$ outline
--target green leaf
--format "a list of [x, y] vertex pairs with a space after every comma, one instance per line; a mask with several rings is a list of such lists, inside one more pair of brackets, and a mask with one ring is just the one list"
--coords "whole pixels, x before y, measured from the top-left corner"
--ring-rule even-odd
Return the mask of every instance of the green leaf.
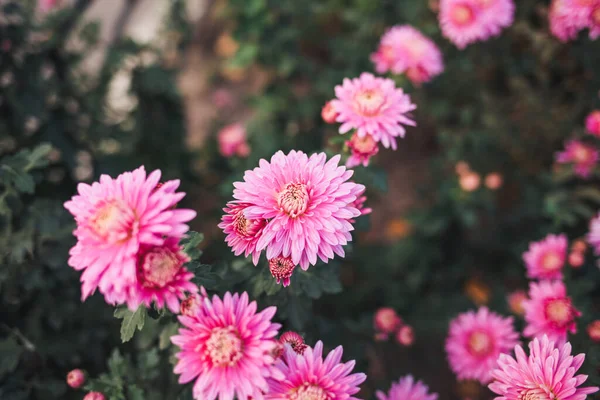
[[204, 234], [193, 231], [189, 231], [184, 238], [180, 241], [180, 245], [183, 247], [183, 251], [189, 256], [191, 260], [197, 260], [202, 255], [202, 251], [196, 247], [204, 240]]
[[179, 325], [176, 323], [173, 323], [166, 325], [161, 332], [159, 336], [159, 350], [163, 350], [169, 347], [171, 344], [170, 338], [178, 332]]
[[145, 318], [147, 313], [146, 309], [141, 305], [135, 312], [131, 312], [127, 307], [120, 307], [115, 310], [114, 316], [118, 318], [123, 319], [120, 331], [121, 335], [121, 339], [123, 343], [128, 342], [133, 336], [137, 327], [138, 330], [142, 330], [145, 322]]
[[0, 341], [0, 377], [15, 370], [19, 362], [19, 359], [22, 352], [22, 348], [16, 340], [12, 337], [8, 337], [8, 338]]

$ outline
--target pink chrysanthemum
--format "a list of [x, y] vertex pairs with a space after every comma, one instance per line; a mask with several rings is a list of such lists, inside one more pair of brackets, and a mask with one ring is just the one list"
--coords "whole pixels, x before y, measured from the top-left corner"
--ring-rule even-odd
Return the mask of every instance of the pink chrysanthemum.
[[196, 293], [199, 288], [190, 280], [195, 276], [182, 265], [190, 260], [178, 244], [179, 240], [174, 238], [167, 238], [162, 246], [141, 245], [137, 257], [137, 283], [131, 287], [127, 302], [130, 309], [136, 309], [142, 304], [149, 308], [153, 300], [161, 309], [165, 304], [174, 313], [178, 313], [180, 305], [179, 300], [185, 298], [185, 292]]
[[593, 110], [586, 118], [586, 129], [588, 133], [595, 136], [600, 137], [600, 110]]
[[294, 271], [296, 266], [290, 257], [279, 256], [269, 260], [269, 268], [272, 275], [276, 280], [277, 284], [281, 283], [285, 287], [289, 286], [291, 282], [291, 277]]
[[354, 128], [360, 138], [371, 134], [376, 141], [382, 143], [385, 148], [397, 149], [395, 137], [404, 137], [405, 133], [404, 125], [415, 126], [415, 121], [405, 115], [417, 107], [412, 103], [409, 95], [405, 94], [401, 88], [396, 88], [393, 80], [376, 77], [369, 73], [362, 73], [359, 78], [349, 79], [344, 79], [343, 84], [335, 87], [336, 98], [331, 103], [338, 114], [337, 121], [342, 123], [338, 131], [343, 134]]
[[463, 49], [468, 45], [477, 41], [483, 41], [493, 36], [499, 35], [503, 28], [510, 26], [513, 22], [515, 6], [512, 0], [440, 0], [440, 8], [439, 19], [443, 35], [455, 44], [459, 49]]
[[[372, 210], [373, 209], [369, 207], [365, 207], [365, 203], [367, 199], [367, 197], [363, 194], [366, 190], [366, 188], [365, 188], [356, 196], [358, 196], [356, 200], [352, 203], [352, 206], [359, 210], [361, 216], [371, 214]], [[356, 221], [352, 218], [349, 222], [353, 223]]]
[[302, 354], [297, 354], [288, 344], [285, 348], [283, 357], [276, 362], [276, 366], [282, 377], [269, 379], [269, 391], [264, 398], [268, 400], [298, 400], [302, 399], [319, 400], [338, 399], [359, 400], [352, 396], [360, 390], [359, 385], [366, 380], [366, 375], [362, 373], [351, 373], [355, 365], [354, 361], [341, 364], [343, 350], [341, 345], [331, 352], [322, 360], [323, 343], [319, 340], [314, 348], [307, 347]]
[[598, 162], [599, 156], [598, 150], [594, 147], [577, 140], [566, 141], [565, 150], [556, 154], [556, 161], [563, 164], [570, 163], [574, 164], [574, 170], [577, 175], [583, 178], [588, 178], [597, 162]]
[[240, 399], [263, 399], [263, 393], [268, 390], [267, 377], [282, 378], [278, 370], [273, 367], [274, 359], [271, 355], [277, 346], [276, 337], [280, 325], [270, 322], [276, 311], [276, 307], [270, 307], [258, 313], [256, 302], [249, 302], [247, 293], [231, 295], [228, 291], [222, 300], [215, 295], [211, 300], [206, 297], [196, 317], [179, 316], [179, 321], [185, 326], [170, 340], [181, 349], [177, 355], [178, 361], [174, 369], [175, 374], [180, 374], [179, 382], [183, 384], [196, 379], [193, 389], [194, 398], [204, 400], [233, 400], [234, 396]]
[[359, 165], [368, 166], [371, 157], [377, 154], [379, 150], [378, 145], [372, 135], [366, 135], [361, 137], [356, 133], [354, 133], [349, 141], [344, 142], [349, 149], [351, 154], [346, 163], [347, 168], [352, 168]]
[[195, 210], [172, 209], [186, 194], [175, 192], [179, 185], [179, 180], [169, 181], [159, 186], [161, 173], [158, 169], [147, 176], [144, 168], [140, 167], [134, 171], [121, 174], [115, 179], [105, 175], [100, 176], [100, 181], [90, 185], [82, 183], [78, 185], [78, 194], [64, 204], [66, 209], [74, 215], [77, 226], [74, 233], [79, 242], [70, 250], [69, 265], [78, 270], [82, 270], [82, 299], [86, 298], [98, 288], [104, 295], [107, 302], [113, 304], [126, 302], [129, 289], [137, 284], [137, 255], [141, 246], [163, 246], [166, 237], [181, 238], [188, 230], [186, 223], [196, 216]]
[[371, 55], [371, 60], [375, 63], [376, 71], [381, 74], [390, 71], [395, 74], [405, 74], [413, 83], [418, 84], [430, 81], [433, 77], [442, 73], [444, 69], [442, 54], [434, 42], [412, 26], [406, 25], [392, 27], [382, 36], [378, 51]]
[[420, 381], [415, 381], [411, 374], [401, 378], [396, 382], [393, 383], [387, 395], [381, 391], [377, 391], [376, 394], [378, 400], [437, 400], [438, 395], [434, 393], [428, 393], [429, 387]]
[[562, 279], [562, 270], [565, 264], [567, 253], [568, 241], [566, 235], [554, 235], [550, 234], [540, 241], [530, 243], [529, 250], [522, 255], [527, 268], [527, 277], [531, 279]]
[[512, 317], [503, 317], [490, 311], [485, 307], [481, 307], [477, 312], [471, 311], [461, 314], [450, 323], [450, 331], [445, 346], [450, 366], [459, 379], [474, 379], [480, 381], [483, 385], [491, 380], [491, 370], [495, 367], [498, 356], [509, 351], [518, 341], [518, 333], [514, 330]]
[[589, 226], [589, 231], [587, 235], [587, 240], [594, 249], [595, 255], [600, 255], [600, 213], [590, 221]]
[[236, 182], [233, 197], [247, 205], [242, 214], [248, 220], [268, 220], [256, 242], [254, 252], [259, 252], [266, 248], [266, 255], [269, 260], [279, 256], [290, 257], [294, 264], [299, 265], [305, 270], [311, 265], [315, 265], [318, 257], [325, 262], [337, 255], [344, 257], [343, 246], [352, 239], [350, 232], [354, 229], [349, 220], [360, 215], [360, 211], [352, 205], [364, 190], [364, 186], [348, 181], [354, 172], [338, 165], [340, 158], [338, 154], [327, 162], [325, 153], [314, 154], [309, 157], [304, 152], [292, 151], [287, 155], [279, 151], [269, 161], [261, 160], [258, 167], [245, 173], [243, 182]]
[[523, 332], [524, 336], [529, 337], [540, 337], [545, 334], [553, 341], [562, 344], [567, 340], [567, 332], [576, 333], [577, 329], [575, 319], [582, 314], [573, 306], [571, 299], [567, 295], [565, 286], [562, 281], [542, 281], [538, 283], [530, 282], [529, 299], [524, 302], [525, 314], [524, 318], [527, 324]]
[[218, 226], [227, 234], [226, 241], [236, 256], [244, 253], [245, 258], [251, 254], [254, 265], [257, 265], [261, 252], [256, 250], [257, 243], [263, 232], [263, 230], [267, 223], [267, 220], [263, 218], [250, 219], [245, 216], [245, 209], [252, 205], [251, 203], [239, 202], [234, 201], [228, 203], [224, 209], [225, 213], [222, 218], [222, 222]]
[[550, 28], [553, 35], [564, 42], [575, 39], [580, 31], [589, 27], [589, 35], [591, 39], [596, 39], [600, 34], [600, 0], [554, 0], [551, 5], [549, 16], [550, 22]]
[[574, 357], [571, 354], [572, 348], [570, 343], [557, 346], [544, 335], [541, 339], [535, 338], [529, 345], [530, 353], [528, 357], [521, 346], [515, 346], [515, 358], [507, 354], [500, 355], [497, 368], [491, 373], [495, 381], [489, 385], [490, 390], [498, 394], [497, 400], [585, 400], [587, 395], [598, 391], [598, 387], [578, 387], [587, 380], [587, 375], [575, 375], [582, 365], [585, 358], [585, 354], [580, 354]]

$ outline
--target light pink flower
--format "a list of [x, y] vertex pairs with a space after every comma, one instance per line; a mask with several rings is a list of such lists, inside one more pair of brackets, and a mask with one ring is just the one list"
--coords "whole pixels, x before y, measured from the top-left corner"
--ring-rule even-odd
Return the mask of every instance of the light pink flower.
[[259, 239], [260, 238], [267, 223], [267, 220], [263, 218], [250, 219], [245, 216], [245, 210], [253, 204], [250, 203], [231, 201], [223, 210], [226, 214], [223, 215], [222, 220], [218, 227], [222, 229], [227, 236], [225, 240], [236, 256], [244, 253], [245, 258], [251, 254], [254, 265], [257, 265], [261, 251], [256, 251], [256, 246]]
[[314, 154], [309, 157], [304, 152], [292, 151], [286, 155], [279, 150], [269, 161], [262, 159], [257, 168], [245, 172], [244, 181], [234, 183], [233, 197], [240, 202], [248, 205], [242, 213], [247, 220], [269, 220], [256, 243], [254, 252], [259, 252], [266, 248], [266, 255], [269, 260], [278, 256], [291, 257], [294, 264], [299, 265], [305, 270], [311, 265], [315, 265], [319, 256], [324, 263], [336, 255], [344, 257], [343, 247], [352, 239], [350, 232], [354, 229], [349, 221], [361, 214], [352, 204], [363, 191], [365, 186], [348, 181], [354, 172], [338, 165], [341, 156], [337, 155], [327, 161], [325, 153]]
[[[358, 195], [357, 199], [352, 203], [352, 206], [359, 210], [361, 216], [371, 214], [372, 210], [373, 209], [369, 207], [365, 207], [364, 203], [366, 202], [367, 198], [365, 195], [363, 195], [366, 190], [366, 188], [364, 188]], [[356, 221], [352, 218], [349, 222], [353, 223]]]
[[37, 7], [40, 12], [44, 14], [49, 12], [60, 5], [61, 1], [62, 0], [38, 0]]
[[598, 387], [578, 387], [587, 380], [587, 375], [575, 375], [582, 365], [585, 358], [585, 354], [580, 354], [574, 357], [570, 354], [572, 350], [570, 343], [556, 346], [545, 334], [541, 339], [535, 338], [529, 345], [530, 353], [528, 357], [521, 346], [515, 346], [515, 358], [507, 354], [500, 355], [497, 367], [492, 373], [494, 380], [489, 386], [490, 390], [499, 395], [496, 400], [527, 400], [531, 399], [546, 400], [585, 400], [587, 395], [598, 391]]
[[563, 164], [569, 163], [573, 163], [575, 172], [579, 176], [583, 178], [588, 178], [595, 165], [597, 164], [599, 157], [598, 150], [594, 147], [577, 140], [570, 140], [566, 142], [564, 151], [556, 154], [556, 161]]
[[220, 154], [228, 158], [236, 155], [240, 157], [247, 157], [250, 153], [250, 148], [246, 140], [246, 130], [244, 126], [238, 123], [232, 124], [223, 127], [218, 133], [218, 141]]
[[567, 253], [568, 241], [566, 235], [563, 234], [557, 235], [548, 234], [543, 240], [536, 242], [531, 242], [529, 246], [529, 250], [522, 255], [527, 268], [527, 277], [531, 279], [562, 279], [562, 270], [565, 264]]
[[553, 341], [561, 344], [566, 342], [567, 338], [567, 332], [576, 333], [577, 329], [575, 321], [581, 314], [573, 305], [570, 297], [567, 297], [566, 288], [563, 282], [558, 281], [542, 281], [538, 283], [530, 282], [529, 299], [524, 302], [525, 314], [524, 318], [527, 324], [523, 332], [524, 336], [529, 337], [540, 337], [545, 334]]
[[161, 173], [158, 169], [147, 176], [144, 168], [140, 167], [134, 171], [121, 174], [115, 179], [105, 175], [100, 176], [100, 181], [90, 185], [83, 183], [78, 184], [78, 194], [64, 204], [66, 209], [74, 215], [77, 226], [74, 233], [79, 242], [70, 250], [69, 265], [78, 270], [82, 270], [82, 299], [86, 298], [98, 288], [109, 304], [125, 303], [131, 287], [137, 285], [137, 256], [141, 246], [163, 246], [166, 237], [181, 238], [188, 230], [186, 223], [195, 217], [195, 211], [182, 209], [172, 209], [186, 194], [175, 192], [179, 185], [179, 180], [168, 181], [159, 186]]
[[387, 307], [382, 307], [377, 310], [374, 316], [374, 325], [376, 329], [386, 334], [395, 333], [399, 328], [403, 324], [401, 319], [393, 308]]
[[378, 51], [371, 55], [371, 59], [375, 64], [376, 71], [381, 74], [391, 71], [394, 74], [402, 74], [406, 73], [408, 78], [415, 84], [419, 84], [430, 81], [433, 77], [442, 73], [444, 69], [442, 54], [434, 42], [412, 26], [406, 25], [392, 27], [382, 36]]
[[459, 379], [474, 379], [484, 384], [491, 380], [491, 371], [495, 367], [498, 356], [509, 351], [518, 341], [518, 333], [514, 330], [512, 317], [503, 317], [490, 311], [485, 307], [481, 307], [477, 312], [471, 311], [461, 314], [450, 323], [450, 331], [445, 346], [451, 369]]
[[180, 306], [180, 300], [185, 299], [185, 292], [196, 293], [199, 288], [191, 281], [195, 274], [188, 271], [183, 265], [190, 260], [179, 245], [179, 240], [174, 238], [167, 238], [161, 246], [141, 245], [137, 257], [137, 283], [131, 287], [127, 302], [130, 309], [136, 309], [142, 304], [149, 308], [154, 301], [160, 309], [165, 305], [174, 313], [178, 313]]
[[307, 347], [302, 354], [297, 354], [289, 345], [285, 345], [284, 356], [276, 361], [276, 366], [280, 373], [281, 378], [269, 378], [269, 390], [264, 399], [271, 400], [312, 399], [319, 400], [336, 399], [357, 400], [353, 395], [359, 392], [359, 385], [366, 380], [366, 375], [362, 373], [351, 373], [355, 365], [354, 361], [341, 363], [343, 350], [341, 345], [331, 352], [322, 360], [323, 344], [320, 340], [313, 348]]
[[440, 0], [440, 7], [439, 20], [443, 35], [455, 44], [459, 49], [463, 49], [470, 44], [479, 41], [484, 41], [493, 36], [497, 36], [501, 33], [502, 29], [511, 25], [513, 21], [515, 8], [512, 0]]
[[600, 137], [600, 110], [593, 110], [586, 118], [586, 129], [588, 133], [595, 136]]
[[335, 122], [337, 118], [338, 114], [335, 110], [330, 100], [323, 107], [321, 113], [321, 115], [323, 119], [326, 123], [331, 124]]
[[105, 400], [105, 395], [99, 392], [89, 392], [84, 396], [83, 400]]
[[352, 168], [359, 165], [368, 166], [371, 157], [377, 154], [379, 150], [377, 142], [372, 135], [366, 135], [361, 137], [356, 133], [354, 133], [349, 141], [344, 142], [349, 149], [351, 154], [346, 163], [347, 168]]
[[204, 400], [233, 400], [233, 398], [246, 399], [250, 396], [256, 400], [263, 399], [263, 393], [268, 390], [267, 378], [273, 374], [277, 378], [282, 378], [277, 369], [273, 368], [274, 359], [271, 355], [277, 346], [276, 337], [280, 325], [271, 322], [276, 310], [274, 306], [257, 313], [257, 302], [249, 302], [247, 293], [231, 295], [228, 291], [222, 300], [218, 297], [204, 298], [203, 303], [196, 317], [179, 316], [179, 320], [184, 326], [176, 336], [171, 337], [171, 341], [181, 349], [176, 356], [178, 360], [173, 372], [180, 374], [179, 383], [183, 384], [196, 379], [193, 389], [193, 398]]
[[395, 137], [404, 137], [405, 133], [404, 125], [415, 126], [415, 122], [405, 114], [417, 108], [412, 102], [409, 95], [405, 94], [401, 88], [396, 88], [393, 80], [376, 77], [369, 73], [362, 73], [359, 78], [350, 79], [345, 78], [342, 85], [335, 86], [336, 99], [331, 102], [338, 115], [337, 121], [342, 123], [338, 131], [343, 134], [355, 128], [360, 138], [371, 134], [375, 140], [382, 143], [385, 148], [397, 149]]
[[595, 255], [600, 255], [600, 213], [590, 221], [589, 226], [589, 231], [587, 235], [587, 240], [594, 249]]
[[600, 0], [554, 0], [551, 5], [549, 16], [551, 32], [559, 39], [564, 42], [575, 39], [580, 31], [589, 27], [589, 35], [591, 39], [596, 39], [600, 34]]
[[279, 256], [269, 260], [269, 268], [272, 275], [276, 280], [277, 284], [282, 283], [283, 286], [286, 287], [290, 285], [290, 279], [294, 271], [296, 266], [290, 257]]
[[393, 383], [387, 395], [381, 391], [377, 391], [376, 394], [378, 400], [437, 400], [438, 395], [434, 393], [428, 393], [429, 388], [420, 381], [415, 381], [411, 374], [401, 378], [398, 381]]
[[415, 336], [414, 329], [409, 325], [402, 325], [396, 333], [395, 338], [398, 343], [404, 346], [411, 346], [414, 342]]

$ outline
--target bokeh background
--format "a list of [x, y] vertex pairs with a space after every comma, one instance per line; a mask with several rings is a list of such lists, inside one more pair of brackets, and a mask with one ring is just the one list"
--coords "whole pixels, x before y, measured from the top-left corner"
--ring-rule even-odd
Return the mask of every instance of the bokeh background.
[[[493, 394], [475, 382], [457, 382], [448, 368], [443, 349], [449, 321], [460, 312], [486, 305], [503, 316], [512, 314], [505, 297], [512, 291], [528, 288], [521, 256], [529, 243], [550, 233], [566, 232], [572, 240], [584, 235], [600, 204], [597, 170], [587, 182], [576, 178], [569, 168], [554, 166], [554, 156], [568, 137], [583, 136], [583, 121], [588, 112], [600, 106], [600, 44], [583, 37], [564, 45], [551, 36], [548, 27], [548, 0], [519, 0], [515, 23], [499, 37], [460, 51], [439, 34], [436, 0], [104, 0], [62, 0], [48, 12], [41, 12], [37, 2], [1, 0], [0, 5], [0, 389], [0, 399], [78, 399], [84, 394], [68, 389], [63, 378], [71, 368], [83, 368], [117, 399], [191, 399], [189, 387], [178, 385], [172, 371], [172, 349], [167, 340], [177, 327], [172, 316], [148, 315], [144, 329], [122, 345], [119, 321], [98, 294], [81, 304], [78, 273], [67, 266], [68, 249], [73, 245], [73, 221], [61, 205], [75, 193], [77, 184], [145, 165], [147, 169], [160, 168], [167, 179], [180, 178], [187, 195], [182, 205], [199, 211], [192, 230], [204, 233], [201, 280], [210, 292], [247, 291], [263, 306], [275, 304], [283, 327], [301, 332], [310, 345], [321, 338], [329, 348], [344, 344], [345, 359], [357, 359], [357, 369], [370, 375], [360, 396], [367, 399], [407, 372], [426, 382], [442, 399], [492, 399]], [[345, 151], [336, 126], [324, 124], [320, 108], [334, 96], [333, 86], [374, 68], [369, 59], [386, 27], [409, 23], [431, 37], [444, 52], [445, 73], [419, 88], [399, 76], [393, 78], [412, 96], [418, 127], [410, 129], [396, 151], [382, 150], [369, 168], [356, 167], [355, 180], [366, 185], [371, 215], [360, 217], [347, 257], [295, 274], [289, 289], [275, 285], [264, 260], [257, 267], [230, 252], [217, 225], [224, 205], [231, 198], [232, 182], [278, 150], [325, 151], [331, 155]], [[567, 271], [566, 283], [577, 308], [583, 311], [578, 333], [571, 337], [575, 350], [589, 354], [584, 368], [592, 383], [599, 384], [600, 348], [586, 336], [585, 326], [600, 315], [600, 272], [590, 251], [583, 266]], [[412, 346], [374, 339], [373, 316], [379, 307], [393, 307], [416, 332]], [[222, 157], [216, 139], [220, 129], [233, 122], [245, 126], [251, 151], [247, 157]], [[465, 161], [481, 180], [466, 187], [454, 168]], [[500, 188], [486, 186], [485, 177], [495, 173], [502, 177]]]

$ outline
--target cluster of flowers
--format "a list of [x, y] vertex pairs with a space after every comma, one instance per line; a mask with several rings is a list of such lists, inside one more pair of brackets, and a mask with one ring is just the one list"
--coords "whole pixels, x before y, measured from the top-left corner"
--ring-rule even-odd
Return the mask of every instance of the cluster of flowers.
[[[583, 141], [575, 139], [571, 139], [566, 142], [565, 146], [565, 150], [556, 154], [556, 161], [561, 164], [572, 164], [574, 169], [575, 174], [583, 178], [589, 178], [593, 170], [599, 159], [600, 155], [596, 147]], [[590, 135], [600, 138], [600, 110], [595, 110], [588, 115], [586, 119], [586, 132]]]
[[600, 0], [553, 0], [550, 9], [549, 17], [550, 23], [550, 28], [553, 35], [564, 42], [575, 39], [581, 30], [589, 29], [589, 37], [594, 40], [600, 36]]
[[292, 273], [297, 265], [306, 270], [311, 265], [315, 265], [319, 257], [325, 264], [336, 255], [344, 258], [343, 246], [352, 240], [354, 218], [372, 211], [365, 207], [365, 186], [350, 181], [353, 171], [338, 165], [341, 156], [337, 155], [328, 160], [323, 152], [309, 156], [300, 151], [290, 151], [287, 155], [279, 150], [269, 161], [262, 159], [257, 168], [245, 172], [243, 182], [234, 182], [233, 200], [224, 209], [225, 213], [219, 226], [226, 235], [226, 241], [236, 255], [252, 256], [253, 263], [257, 265], [261, 252], [265, 250], [272, 275], [285, 286], [289, 286]]
[[[458, 176], [461, 189], [467, 192], [471, 192], [477, 190], [481, 184], [481, 178], [480, 174], [470, 168], [469, 164], [464, 161], [458, 161], [455, 167], [455, 171]], [[487, 188], [491, 190], [498, 190], [503, 184], [503, 176], [498, 172], [492, 172], [484, 177], [484, 183]]]
[[394, 309], [389, 307], [383, 307], [378, 309], [374, 316], [375, 340], [382, 341], [388, 339], [390, 335], [393, 335], [398, 343], [405, 346], [409, 346], [413, 344], [414, 340], [414, 331], [412, 327], [404, 322]]

